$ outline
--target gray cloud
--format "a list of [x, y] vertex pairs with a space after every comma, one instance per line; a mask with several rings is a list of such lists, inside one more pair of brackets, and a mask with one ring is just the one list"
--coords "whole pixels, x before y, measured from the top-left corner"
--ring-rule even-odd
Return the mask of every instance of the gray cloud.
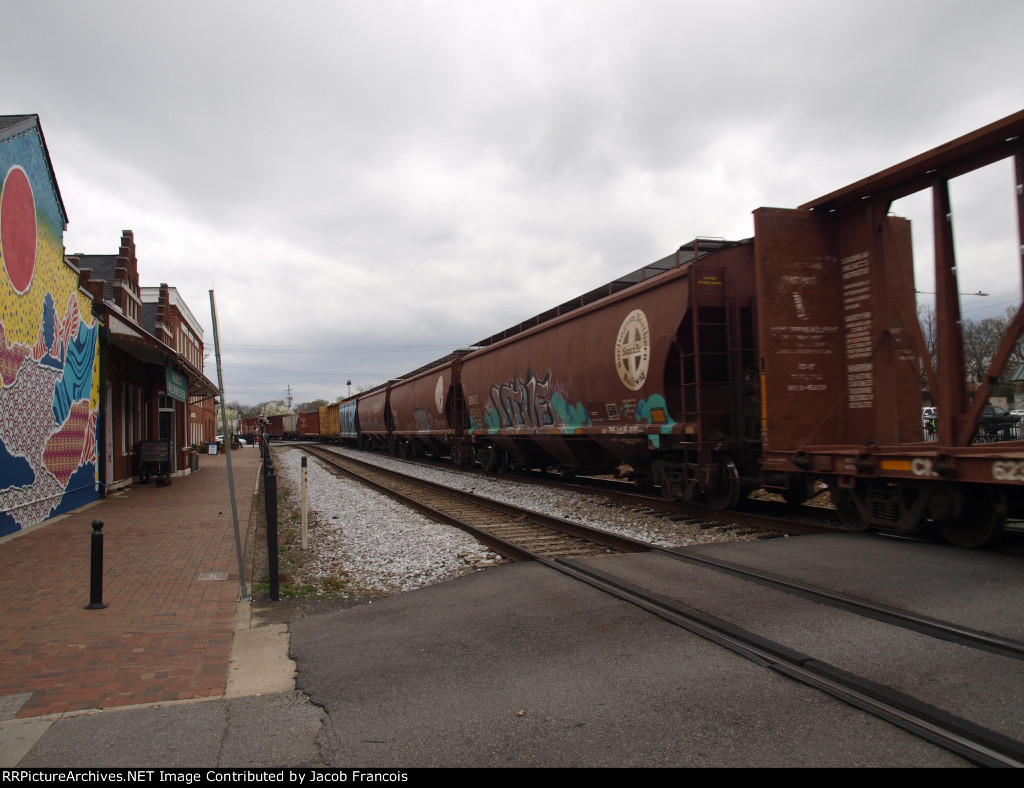
[[[110, 252], [125, 227], [135, 231], [144, 283], [173, 283], [208, 326], [208, 289], [216, 289], [229, 397], [251, 402], [281, 396], [289, 384], [300, 401], [344, 394], [345, 384], [384, 380], [545, 309], [671, 251], [696, 235], [750, 236], [752, 209], [762, 205], [793, 207], [1020, 109], [1024, 7], [1017, 0], [865, 2], [844, 5], [815, 2], [458, 2], [181, 2], [165, 7], [123, 0], [75, 3], [35, 0], [5, 7], [6, 110], [39, 113], [71, 222], [65, 240], [70, 251]], [[964, 187], [964, 213], [980, 230], [963, 234], [974, 245], [979, 289], [1020, 288], [1019, 273], [1004, 270], [1005, 250], [987, 248], [986, 239], [997, 233], [987, 190]]]

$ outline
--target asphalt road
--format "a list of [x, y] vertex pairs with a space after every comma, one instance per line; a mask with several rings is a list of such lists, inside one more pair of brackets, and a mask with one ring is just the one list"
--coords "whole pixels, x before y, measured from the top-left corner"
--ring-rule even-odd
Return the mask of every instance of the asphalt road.
[[[66, 718], [52, 724], [22, 760], [21, 766], [139, 766], [538, 767], [963, 767], [971, 764], [912, 735], [589, 587], [534, 564], [512, 564], [402, 595], [322, 614], [306, 609], [290, 625], [290, 653], [297, 667], [297, 691]], [[970, 717], [1019, 740], [1024, 740], [1024, 664], [974, 652], [661, 557], [634, 555], [594, 559], [589, 562], [849, 669]], [[858, 535], [802, 537], [698, 548], [702, 552], [1024, 640], [1024, 577], [1019, 558]]]

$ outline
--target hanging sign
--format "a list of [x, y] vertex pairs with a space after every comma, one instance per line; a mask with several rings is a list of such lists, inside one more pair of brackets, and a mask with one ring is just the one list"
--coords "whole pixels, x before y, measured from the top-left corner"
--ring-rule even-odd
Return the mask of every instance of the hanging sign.
[[166, 395], [183, 403], [187, 401], [187, 381], [184, 375], [170, 367], [166, 367]]

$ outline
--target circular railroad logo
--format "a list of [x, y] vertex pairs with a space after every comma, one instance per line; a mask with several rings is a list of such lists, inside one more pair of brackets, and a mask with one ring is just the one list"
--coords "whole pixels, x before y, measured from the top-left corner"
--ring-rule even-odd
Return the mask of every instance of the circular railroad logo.
[[642, 388], [647, 378], [650, 355], [650, 337], [647, 319], [643, 311], [636, 309], [626, 316], [619, 329], [615, 347], [615, 361], [618, 374], [623, 384], [633, 392]]
[[444, 403], [445, 387], [443, 374], [438, 379], [435, 390], [435, 404], [439, 413], [444, 413]]

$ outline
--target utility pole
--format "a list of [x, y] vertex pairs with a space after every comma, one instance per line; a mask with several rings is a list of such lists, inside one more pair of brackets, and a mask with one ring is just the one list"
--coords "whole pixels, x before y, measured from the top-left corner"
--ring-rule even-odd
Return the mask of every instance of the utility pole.
[[[235, 539], [239, 575], [240, 593], [240, 599], [249, 600], [248, 592], [246, 588], [242, 547], [237, 506], [231, 460], [230, 446], [228, 446], [225, 457]], [[215, 302], [214, 292], [211, 288], [209, 292], [218, 382], [222, 428], [225, 441], [229, 440], [230, 434], [226, 411], [223, 375], [220, 347], [218, 323]]]
[[291, 391], [291, 387], [289, 384], [286, 389], [287, 395], [286, 401], [287, 403], [287, 408], [291, 409], [293, 400]]

